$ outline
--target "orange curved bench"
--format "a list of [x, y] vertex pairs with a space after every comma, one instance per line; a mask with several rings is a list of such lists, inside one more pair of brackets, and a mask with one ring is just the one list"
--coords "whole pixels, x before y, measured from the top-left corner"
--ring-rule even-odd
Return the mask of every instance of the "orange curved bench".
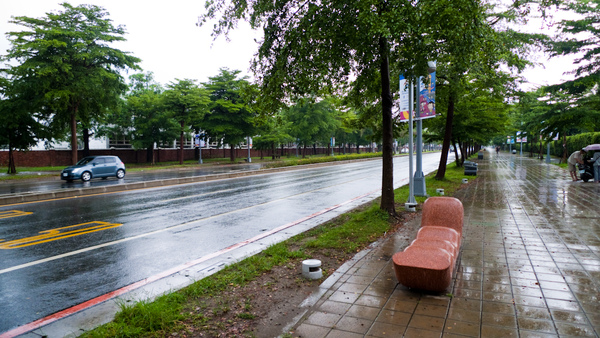
[[454, 269], [460, 249], [464, 216], [464, 209], [460, 200], [452, 197], [430, 197], [424, 202], [422, 214], [421, 225], [416, 238], [404, 251], [395, 253], [392, 258], [396, 276], [399, 282], [407, 287], [436, 292], [441, 292], [447, 289], [451, 282]]

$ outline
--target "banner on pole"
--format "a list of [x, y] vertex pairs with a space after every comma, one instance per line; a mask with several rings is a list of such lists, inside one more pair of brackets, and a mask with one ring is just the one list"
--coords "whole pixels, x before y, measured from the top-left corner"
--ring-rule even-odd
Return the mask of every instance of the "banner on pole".
[[419, 94], [420, 114], [420, 119], [435, 117], [436, 113], [435, 108], [435, 90], [436, 72], [433, 72], [428, 75], [428, 84], [425, 84], [425, 78], [420, 76], [419, 81], [421, 81], [420, 86], [421, 89]]
[[406, 80], [402, 74], [399, 78], [400, 79], [399, 92], [400, 101], [399, 114], [399, 118], [401, 122], [409, 122], [409, 90], [407, 78]]

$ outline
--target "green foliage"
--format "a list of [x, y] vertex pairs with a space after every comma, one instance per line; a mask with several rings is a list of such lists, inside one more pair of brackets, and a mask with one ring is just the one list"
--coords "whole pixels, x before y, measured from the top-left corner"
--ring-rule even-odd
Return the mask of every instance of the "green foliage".
[[194, 80], [185, 79], [180, 81], [179, 79], [167, 85], [167, 90], [162, 94], [163, 103], [165, 108], [169, 113], [170, 117], [179, 123], [179, 142], [179, 160], [181, 165], [183, 161], [184, 136], [192, 131], [190, 126], [194, 126], [195, 131], [199, 132], [200, 128], [197, 121], [201, 121], [208, 112], [209, 94], [205, 89], [199, 87]]
[[565, 55], [575, 55], [577, 56], [574, 62], [578, 67], [575, 72], [577, 79], [574, 81], [569, 81], [559, 87], [565, 88], [570, 87], [571, 90], [577, 90], [577, 86], [569, 87], [574, 84], [585, 85], [585, 81], [586, 77], [596, 78], [592, 81], [597, 83], [600, 72], [600, 63], [598, 46], [600, 42], [600, 31], [597, 24], [600, 20], [600, 13], [598, 9], [600, 5], [600, 1], [596, 0], [575, 0], [571, 1], [559, 2], [557, 8], [565, 12], [569, 12], [568, 19], [564, 19], [559, 22], [558, 26], [562, 31], [561, 38], [548, 44], [548, 48], [552, 53], [553, 56]]
[[161, 144], [167, 144], [177, 137], [181, 131], [177, 122], [173, 117], [171, 112], [165, 106], [163, 97], [159, 94], [152, 91], [148, 91], [127, 97], [127, 108], [132, 117], [132, 128], [129, 133], [131, 141], [133, 147], [138, 149], [153, 148], [154, 143]]
[[[549, 86], [542, 89], [549, 95], [548, 103], [550, 107], [548, 114], [552, 116], [550, 129], [561, 131], [561, 135], [566, 135], [600, 130], [600, 97], [597, 92], [600, 84], [600, 50], [597, 46], [600, 42], [600, 31], [597, 24], [600, 19], [598, 8], [600, 1], [596, 0], [575, 0], [557, 3], [557, 10], [569, 13], [557, 25], [561, 32], [558, 38], [547, 43], [547, 50], [554, 56], [575, 55], [574, 65], [578, 67], [573, 71], [575, 78], [560, 84]], [[546, 116], [546, 121], [550, 120]]]
[[324, 145], [328, 144], [329, 140], [340, 125], [340, 123], [337, 117], [338, 113], [333, 104], [326, 99], [316, 102], [310, 99], [305, 98], [300, 100], [294, 105], [283, 112], [283, 116], [288, 124], [289, 134], [301, 144], [305, 146], [311, 145], [317, 143]]
[[46, 120], [55, 137], [60, 138], [70, 129], [74, 163], [77, 156], [77, 122], [81, 123], [84, 127], [89, 127], [93, 120], [102, 121], [108, 109], [117, 107], [121, 95], [127, 89], [119, 71], [129, 68], [137, 68], [139, 59], [117, 49], [109, 47], [110, 43], [124, 40], [125, 29], [121, 26], [113, 26], [107, 12], [100, 7], [92, 5], [82, 5], [75, 7], [63, 2], [63, 10], [46, 14], [44, 18], [14, 17], [11, 23], [24, 27], [22, 32], [9, 32], [8, 36], [11, 43], [6, 59], [15, 61], [19, 65], [9, 68], [8, 72], [16, 93], [28, 104], [27, 111], [41, 114]]
[[305, 243], [307, 248], [328, 248], [341, 249], [348, 253], [357, 252], [358, 249], [364, 247], [364, 243], [370, 243], [374, 241], [382, 234], [389, 230], [390, 220], [389, 214], [381, 209], [374, 203], [369, 209], [359, 213], [353, 213], [345, 223], [341, 225], [329, 228], [321, 228], [308, 232], [306, 236], [316, 236], [316, 238], [310, 240]]
[[253, 149], [266, 150], [270, 149], [274, 155], [276, 149], [279, 145], [294, 141], [294, 140], [288, 133], [288, 127], [289, 123], [283, 119], [282, 114], [277, 114], [274, 116], [265, 116], [261, 118], [256, 118], [254, 121], [257, 135], [253, 139]]
[[9, 149], [8, 174], [17, 174], [15, 159], [13, 155], [13, 150], [26, 150], [37, 143], [38, 138], [44, 137], [45, 128], [38, 120], [38, 116], [29, 113], [27, 109], [27, 105], [18, 93], [12, 92], [11, 84], [6, 78], [0, 77], [0, 147]]
[[196, 84], [194, 80], [186, 79], [181, 80], [177, 79], [176, 81], [169, 84], [163, 94], [165, 108], [169, 110], [173, 118], [181, 124], [181, 132], [188, 132], [187, 126], [202, 119], [205, 114], [208, 113], [209, 97], [209, 92]]
[[[252, 108], [252, 101], [256, 95], [255, 90], [249, 83], [246, 78], [238, 78], [240, 71], [231, 71], [225, 68], [222, 68], [219, 75], [209, 78], [209, 82], [203, 85], [210, 93], [210, 101], [209, 112], [201, 119], [200, 126], [214, 140], [228, 144], [233, 148], [242, 142], [248, 136], [253, 136], [255, 131], [254, 120], [254, 112]], [[234, 160], [232, 151], [231, 160]]]
[[[567, 138], [566, 149], [566, 153], [570, 155], [570, 154], [587, 146], [591, 144], [600, 144], [600, 132], [595, 132], [593, 133], [582, 133], [577, 135], [571, 136]], [[551, 153], [557, 156], [561, 156], [563, 152], [562, 139], [557, 141], [552, 141], [551, 146]]]
[[85, 333], [82, 337], [138, 337], [147, 335], [153, 333], [168, 331], [174, 327], [178, 321], [186, 317], [181, 312], [186, 298], [180, 293], [175, 292], [161, 296], [153, 301], [143, 301], [134, 303], [133, 305], [121, 304], [121, 310], [116, 315], [113, 321], [89, 332]]

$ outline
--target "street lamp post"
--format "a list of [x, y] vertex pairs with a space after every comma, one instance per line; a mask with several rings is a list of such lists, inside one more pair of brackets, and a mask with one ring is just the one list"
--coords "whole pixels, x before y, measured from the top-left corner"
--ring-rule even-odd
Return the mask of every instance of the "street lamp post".
[[247, 136], [247, 149], [248, 155], [247, 162], [250, 163], [251, 163], [251, 159], [250, 146], [250, 138], [251, 137]]
[[409, 195], [407, 203], [405, 203], [405, 208], [412, 211], [416, 209], [413, 208], [417, 205], [414, 194], [413, 169], [413, 111], [414, 103], [413, 84], [409, 79], [409, 112], [408, 116], [409, 120]]
[[416, 170], [414, 174], [414, 188], [413, 188], [415, 196], [426, 196], [426, 185], [422, 169], [422, 122], [420, 108], [420, 102], [419, 98], [421, 90], [421, 80], [420, 76], [417, 80], [417, 88], [416, 92], [417, 94], [416, 113], [415, 115], [417, 119], [417, 128], [416, 161]]

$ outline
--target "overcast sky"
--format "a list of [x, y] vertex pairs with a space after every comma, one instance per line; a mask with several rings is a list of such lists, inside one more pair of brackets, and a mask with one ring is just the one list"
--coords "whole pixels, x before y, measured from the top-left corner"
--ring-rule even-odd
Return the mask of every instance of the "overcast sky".
[[[114, 25], [125, 25], [127, 33], [125, 37], [127, 41], [112, 46], [131, 53], [142, 60], [141, 66], [145, 72], [153, 71], [156, 81], [164, 85], [176, 79], [194, 79], [205, 83], [209, 77], [217, 75], [220, 68], [226, 67], [232, 70], [240, 70], [243, 74], [251, 75], [249, 69], [250, 61], [258, 48], [254, 40], [260, 34], [251, 30], [248, 26], [236, 29], [230, 37], [229, 43], [224, 37], [220, 37], [214, 42], [210, 36], [211, 26], [197, 27], [198, 16], [204, 13], [204, 0], [175, 0], [156, 2], [121, 0], [95, 0], [79, 1], [73, 0], [68, 2], [74, 6], [84, 3], [92, 3], [102, 7], [109, 12]], [[0, 54], [4, 55], [10, 46], [5, 33], [12, 31], [19, 31], [23, 28], [7, 22], [14, 16], [44, 17], [47, 12], [62, 9], [61, 1], [49, 0], [0, 0]], [[539, 67], [525, 72], [525, 77], [531, 84], [527, 89], [542, 85], [558, 83], [570, 78], [561, 73], [574, 68], [571, 61], [565, 59], [548, 61], [541, 55], [537, 61], [545, 63], [546, 67]]]

